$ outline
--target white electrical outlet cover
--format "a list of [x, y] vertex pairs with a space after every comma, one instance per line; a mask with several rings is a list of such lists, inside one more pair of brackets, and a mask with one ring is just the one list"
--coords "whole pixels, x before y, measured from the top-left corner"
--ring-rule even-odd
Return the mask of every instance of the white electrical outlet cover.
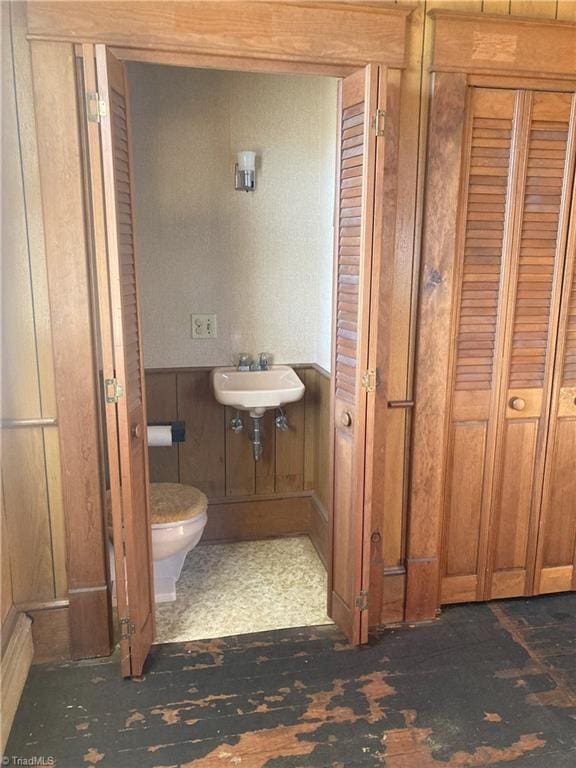
[[217, 318], [215, 314], [191, 314], [192, 336], [193, 339], [213, 339], [217, 338]]

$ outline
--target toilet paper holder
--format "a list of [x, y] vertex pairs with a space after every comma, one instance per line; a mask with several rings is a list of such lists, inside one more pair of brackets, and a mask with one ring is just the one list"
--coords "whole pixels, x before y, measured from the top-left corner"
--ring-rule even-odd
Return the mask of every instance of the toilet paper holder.
[[164, 421], [162, 422], [151, 422], [146, 425], [150, 427], [159, 426], [170, 426], [171, 430], [172, 438], [172, 443], [178, 443], [185, 442], [185, 421]]

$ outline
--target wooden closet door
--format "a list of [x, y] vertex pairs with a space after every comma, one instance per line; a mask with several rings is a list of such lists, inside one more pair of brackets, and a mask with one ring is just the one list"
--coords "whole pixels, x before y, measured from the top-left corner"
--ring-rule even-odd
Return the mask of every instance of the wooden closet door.
[[567, 140], [572, 97], [566, 94], [474, 89], [470, 93], [460, 218], [461, 246], [456, 306], [451, 427], [446, 476], [441, 603], [531, 594], [545, 463], [562, 282], [565, 265], [569, 191], [573, 182], [573, 144]]
[[442, 556], [441, 603], [483, 599], [491, 505], [490, 500], [495, 458], [495, 437], [497, 425], [498, 384], [505, 331], [503, 321], [505, 315], [507, 274], [510, 270], [514, 207], [514, 193], [517, 169], [512, 150], [520, 105], [518, 94], [513, 91], [482, 89], [470, 89], [465, 130], [459, 221], [457, 263], [455, 267], [456, 297], [453, 329], [452, 386], [450, 409], [450, 425], [446, 471]]
[[332, 549], [329, 594], [329, 614], [354, 643], [366, 642], [368, 633], [368, 571], [366, 539], [369, 534], [368, 506], [365, 502], [365, 459], [367, 424], [367, 390], [363, 385], [363, 378], [368, 366], [368, 342], [371, 274], [373, 257], [373, 229], [377, 135], [372, 120], [378, 106], [378, 66], [370, 66], [341, 80], [339, 96], [335, 279], [335, 307], [333, 349], [333, 379], [332, 410], [334, 465], [333, 490]]
[[[574, 144], [569, 140], [572, 94], [535, 92], [521, 94], [522, 106], [518, 148], [519, 167], [512, 268], [510, 277], [508, 314], [504, 345], [505, 368], [497, 445], [496, 469], [486, 598], [519, 596], [532, 592], [549, 426], [550, 402], [554, 372], [559, 314], [566, 255], [570, 194], [573, 182]], [[551, 485], [553, 492], [565, 493], [565, 481], [560, 474]]]
[[536, 594], [576, 589], [576, 189], [574, 185], [574, 160], [576, 140], [576, 96], [563, 95], [563, 111], [553, 123], [556, 140], [566, 144], [566, 153], [573, 166], [565, 173], [562, 191], [562, 218], [559, 222], [559, 231], [564, 230], [572, 193], [572, 220], [570, 225], [560, 321], [550, 424], [544, 481], [544, 489], [539, 534], [534, 590]]
[[[148, 460], [146, 434], [144, 378], [141, 340], [133, 215], [133, 191], [129, 123], [129, 109], [125, 67], [101, 45], [96, 45], [96, 82], [99, 99], [103, 107], [99, 119], [100, 147], [91, 141], [90, 163], [99, 282], [99, 298], [104, 364], [113, 366], [112, 373], [119, 387], [108, 384], [106, 412], [110, 473], [110, 489], [115, 552], [115, 575], [121, 634], [121, 665], [123, 676], [140, 675], [153, 638], [155, 601], [153, 584], [151, 530], [148, 502]], [[99, 239], [98, 222], [103, 223], [104, 237]], [[85, 58], [92, 47], [85, 45]], [[111, 361], [106, 360], [108, 347]], [[104, 211], [98, 210], [99, 200]]]

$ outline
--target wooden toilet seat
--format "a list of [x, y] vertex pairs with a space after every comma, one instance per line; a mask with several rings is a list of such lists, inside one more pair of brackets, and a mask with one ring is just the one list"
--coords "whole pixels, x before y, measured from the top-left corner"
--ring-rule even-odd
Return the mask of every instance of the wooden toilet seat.
[[[150, 483], [149, 488], [150, 514], [152, 524], [163, 524], [174, 523], [193, 519], [207, 511], [208, 500], [205, 494], [193, 486], [175, 483]], [[108, 525], [112, 526], [110, 491], [106, 495], [106, 506]]]

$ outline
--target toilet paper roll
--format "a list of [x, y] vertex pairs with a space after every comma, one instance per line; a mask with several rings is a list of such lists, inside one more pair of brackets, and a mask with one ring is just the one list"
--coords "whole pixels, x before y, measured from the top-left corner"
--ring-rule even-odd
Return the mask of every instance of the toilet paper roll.
[[155, 447], [163, 447], [172, 445], [172, 429], [170, 425], [166, 425], [164, 426], [147, 426], [147, 432], [148, 446]]

